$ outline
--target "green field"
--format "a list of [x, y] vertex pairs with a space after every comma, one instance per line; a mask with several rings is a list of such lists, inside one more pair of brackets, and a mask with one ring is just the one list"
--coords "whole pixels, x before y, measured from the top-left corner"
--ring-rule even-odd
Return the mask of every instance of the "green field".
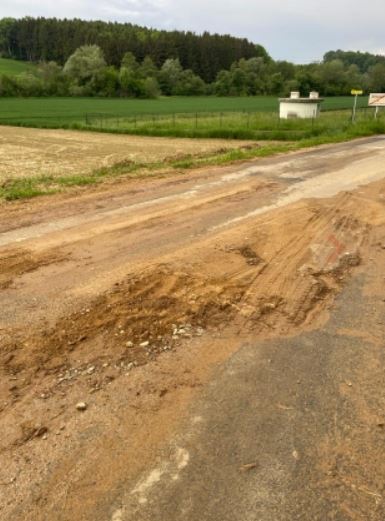
[[34, 67], [30, 63], [11, 59], [0, 58], [0, 75], [4, 74], [10, 76], [16, 75], [27, 71], [32, 69]]
[[[121, 117], [137, 115], [161, 115], [170, 114], [212, 112], [216, 113], [225, 112], [278, 112], [278, 101], [276, 97], [236, 97], [232, 98], [218, 97], [164, 97], [153, 100], [119, 99], [97, 98], [0, 98], [0, 122], [12, 123], [22, 125], [57, 127], [85, 122], [86, 114], [102, 114], [106, 116], [116, 116]], [[348, 109], [352, 106], [352, 97], [339, 97], [337, 98], [328, 98], [323, 105], [324, 110]], [[359, 100], [362, 107], [367, 106], [367, 97]]]
[[[295, 140], [314, 137], [327, 134], [334, 135], [344, 132], [351, 126], [351, 115], [352, 97], [329, 98], [324, 101], [321, 117], [315, 120], [280, 120], [278, 116], [278, 100], [274, 97], [244, 97], [234, 98], [202, 97], [164, 97], [156, 100], [147, 100], [92, 98], [0, 98], [0, 124], [26, 126], [42, 128], [62, 128], [144, 135], [186, 137], [250, 139], [261, 140]], [[370, 128], [375, 124], [372, 109], [367, 108], [367, 97], [360, 99], [357, 121], [362, 126]], [[383, 122], [384, 114], [379, 118]]]

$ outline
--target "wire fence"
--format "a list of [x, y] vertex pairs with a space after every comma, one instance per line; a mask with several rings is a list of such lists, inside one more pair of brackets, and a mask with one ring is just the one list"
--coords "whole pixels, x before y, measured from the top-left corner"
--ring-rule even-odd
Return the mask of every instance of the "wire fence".
[[[256, 112], [247, 111], [237, 112], [206, 112], [184, 113], [155, 114], [138, 114], [124, 115], [104, 113], [88, 113], [84, 115], [84, 125], [89, 128], [104, 130], [128, 131], [165, 130], [207, 131], [215, 129], [222, 130], [241, 129], [267, 132], [306, 132], [310, 130], [327, 126], [352, 124], [352, 110], [345, 109], [320, 112], [320, 117], [307, 119], [294, 118], [285, 120], [280, 118], [278, 113]], [[355, 122], [368, 121], [374, 118], [375, 111], [371, 108], [358, 108]]]
[[[206, 111], [196, 112], [140, 113], [123, 114], [106, 112], [91, 112], [76, 114], [24, 115], [0, 116], [0, 124], [50, 128], [75, 128], [109, 132], [154, 135], [218, 137], [246, 137], [261, 139], [294, 139], [309, 135], [315, 135], [324, 131], [341, 129], [353, 124], [351, 109], [321, 111], [320, 117], [311, 119], [304, 119], [296, 118], [284, 120], [279, 118], [279, 112], [249, 111], [232, 111], [212, 112]], [[356, 123], [373, 120], [375, 116], [375, 109], [370, 107], [357, 108]], [[385, 110], [381, 109], [378, 115], [378, 119], [385, 120]]]

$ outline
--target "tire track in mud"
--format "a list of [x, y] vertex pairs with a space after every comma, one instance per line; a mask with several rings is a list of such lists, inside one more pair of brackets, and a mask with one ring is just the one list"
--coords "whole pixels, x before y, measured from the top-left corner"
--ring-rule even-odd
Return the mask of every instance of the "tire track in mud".
[[[3, 366], [10, 375], [21, 371], [27, 374], [61, 373], [70, 367], [79, 353], [88, 354], [89, 363], [99, 363], [110, 356], [123, 365], [142, 365], [177, 347], [180, 338], [174, 339], [173, 329], [188, 324], [187, 338], [194, 336], [194, 331], [212, 331], [229, 328], [254, 334], [286, 334], [305, 325], [329, 306], [351, 268], [359, 264], [361, 240], [369, 231], [366, 224], [343, 214], [343, 205], [350, 202], [350, 197], [340, 196], [338, 213], [334, 208], [334, 203], [303, 203], [294, 209], [279, 212], [268, 220], [261, 218], [259, 223], [244, 227], [248, 242], [233, 243], [234, 233], [225, 233], [216, 239], [216, 246], [199, 245], [200, 251], [192, 265], [189, 261], [192, 255], [191, 249], [174, 264], [169, 261], [132, 274], [108, 291], [89, 301], [86, 308], [62, 316], [53, 327], [40, 329], [31, 327], [27, 333], [15, 331], [8, 336], [13, 338], [2, 350]], [[314, 256], [314, 244], [320, 251], [328, 248], [326, 237], [338, 233], [342, 240], [333, 263], [325, 263], [322, 255]], [[287, 237], [282, 247], [282, 230], [285, 225]]]

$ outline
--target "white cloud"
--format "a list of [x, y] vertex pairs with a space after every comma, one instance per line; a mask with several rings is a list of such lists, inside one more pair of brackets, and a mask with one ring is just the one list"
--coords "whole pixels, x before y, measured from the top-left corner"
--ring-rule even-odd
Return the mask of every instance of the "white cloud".
[[264, 45], [274, 58], [286, 59], [298, 62], [321, 59], [325, 51], [340, 48], [375, 52], [384, 51], [383, 28], [385, 24], [385, 4], [383, 0], [368, 0], [364, 2], [354, 2], [354, 0], [293, 0], [287, 3], [280, 0], [223, 0], [219, 3], [211, 3], [206, 0], [108, 0], [63, 0], [57, 3], [47, 0], [1, 0], [0, 16], [55, 16], [59, 17], [126, 21], [160, 28], [193, 30], [200, 33], [206, 30], [213, 32], [234, 34]]

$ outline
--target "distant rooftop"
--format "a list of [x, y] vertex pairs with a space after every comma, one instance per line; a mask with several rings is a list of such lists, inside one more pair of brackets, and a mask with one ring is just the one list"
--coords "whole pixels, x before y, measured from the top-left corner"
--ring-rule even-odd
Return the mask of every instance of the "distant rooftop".
[[289, 98], [280, 98], [279, 100], [280, 102], [297, 103], [320, 103], [324, 101], [324, 98], [319, 98], [319, 93], [314, 91], [309, 94], [309, 97], [301, 97], [299, 92], [291, 92], [291, 94]]

